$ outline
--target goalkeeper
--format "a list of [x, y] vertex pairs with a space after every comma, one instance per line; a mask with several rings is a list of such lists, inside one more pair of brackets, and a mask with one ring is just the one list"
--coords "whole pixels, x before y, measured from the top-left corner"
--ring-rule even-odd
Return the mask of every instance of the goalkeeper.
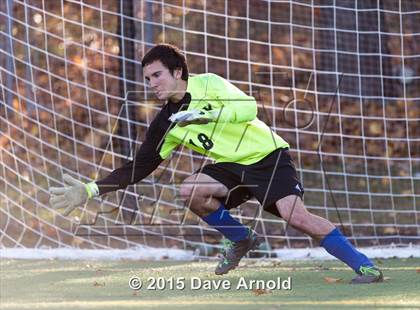
[[256, 100], [219, 76], [209, 73], [189, 77], [185, 58], [174, 45], [160, 44], [152, 48], [142, 59], [143, 75], [157, 98], [167, 102], [151, 123], [145, 138], [134, 159], [117, 169], [101, 180], [84, 184], [67, 175], [63, 177], [68, 186], [60, 188], [51, 188], [51, 205], [55, 208], [66, 208], [64, 214], [68, 214], [78, 206], [82, 206], [91, 198], [124, 188], [140, 181], [154, 171], [165, 158], [180, 144], [214, 159], [216, 163], [207, 165], [185, 179], [180, 188], [181, 197], [186, 199], [190, 209], [207, 223], [232, 242], [214, 271], [219, 275], [225, 274], [236, 267], [243, 256], [258, 246], [259, 240], [256, 233], [233, 218], [227, 211], [254, 197], [260, 202], [264, 210], [284, 219], [293, 227], [317, 240], [328, 252], [351, 267], [357, 274], [351, 283], [363, 283], [380, 282], [383, 278], [381, 271], [363, 254], [356, 250], [352, 245], [331, 222], [309, 212], [304, 206], [302, 199], [304, 192], [288, 150], [289, 144], [258, 119]]

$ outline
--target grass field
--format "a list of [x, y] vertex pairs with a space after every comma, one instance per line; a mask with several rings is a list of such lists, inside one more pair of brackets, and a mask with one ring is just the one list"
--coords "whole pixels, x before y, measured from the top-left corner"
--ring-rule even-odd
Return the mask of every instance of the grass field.
[[[290, 309], [311, 308], [334, 309], [341, 308], [350, 309], [357, 308], [420, 309], [420, 259], [414, 257], [408, 259], [389, 259], [375, 262], [383, 269], [386, 279], [384, 283], [354, 286], [347, 283], [353, 276], [353, 272], [337, 261], [284, 262], [264, 260], [248, 260], [241, 264], [240, 268], [223, 277], [214, 276], [213, 271], [216, 261], [191, 262], [157, 261], [71, 261], [49, 260], [18, 260], [2, 259], [1, 264], [1, 309], [182, 309]], [[235, 289], [241, 276], [245, 281], [254, 280], [291, 279], [291, 289], [270, 290], [256, 289]], [[190, 280], [195, 277], [205, 280], [228, 280], [232, 289], [206, 290], [202, 287], [192, 291]], [[162, 277], [168, 281], [164, 290], [146, 290], [147, 277]], [[175, 278], [184, 277], [186, 289], [181, 290], [169, 289], [170, 277]], [[146, 282], [140, 290], [136, 291], [129, 288], [128, 281], [131, 276], [137, 276]]]

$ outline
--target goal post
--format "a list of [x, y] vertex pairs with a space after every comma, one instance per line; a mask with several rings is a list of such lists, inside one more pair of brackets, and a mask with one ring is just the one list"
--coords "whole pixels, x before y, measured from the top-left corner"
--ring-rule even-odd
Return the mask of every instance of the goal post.
[[[258, 117], [288, 142], [305, 192], [304, 201], [309, 211], [333, 221], [356, 246], [392, 249], [392, 255], [398, 256], [402, 247], [418, 246], [420, 242], [420, 46], [420, 4], [414, 1], [340, 0], [316, 1], [266, 0], [216, 1], [169, 0], [115, 1], [93, 0], [87, 1], [6, 0], [0, 3], [0, 245], [4, 249], [91, 249], [106, 250], [147, 248], [158, 257], [176, 257], [181, 250], [202, 256], [213, 256], [221, 246], [220, 235], [189, 211], [179, 197], [178, 188], [183, 179], [211, 160], [180, 146], [152, 175], [135, 185], [92, 201], [65, 217], [48, 205], [48, 187], [63, 185], [63, 175], [67, 173], [83, 181], [101, 178], [134, 156], [151, 121], [162, 105], [144, 84], [140, 59], [153, 44], [164, 42], [177, 45], [186, 55], [191, 75], [208, 72], [219, 74], [258, 100]], [[255, 199], [230, 212], [239, 220], [254, 227], [265, 241], [258, 254], [272, 256], [284, 249], [313, 248], [319, 246], [312, 239], [288, 226], [285, 221], [263, 212]], [[154, 253], [151, 248], [166, 250]]]

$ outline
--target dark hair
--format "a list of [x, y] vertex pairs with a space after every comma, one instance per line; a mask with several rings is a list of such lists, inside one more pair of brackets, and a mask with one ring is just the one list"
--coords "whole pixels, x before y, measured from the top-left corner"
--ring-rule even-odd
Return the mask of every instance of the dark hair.
[[182, 74], [181, 79], [187, 81], [188, 79], [188, 68], [185, 57], [181, 52], [177, 46], [169, 44], [162, 43], [155, 46], [146, 53], [142, 60], [142, 66], [144, 67], [149, 64], [155, 61], [159, 60], [164, 66], [168, 68], [172, 75], [175, 69], [182, 69]]

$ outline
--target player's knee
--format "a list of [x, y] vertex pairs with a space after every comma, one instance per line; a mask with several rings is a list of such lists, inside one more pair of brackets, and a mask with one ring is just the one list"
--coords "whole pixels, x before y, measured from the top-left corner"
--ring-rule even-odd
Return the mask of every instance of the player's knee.
[[193, 190], [192, 186], [184, 183], [180, 185], [180, 194], [181, 198], [185, 199], [189, 199], [191, 197], [192, 191]]
[[183, 182], [180, 187], [180, 194], [182, 199], [190, 200], [196, 198], [202, 199], [203, 198], [209, 198], [215, 196], [223, 196], [227, 194], [227, 189], [224, 185], [216, 183], [214, 184], [209, 184], [198, 180], [194, 175], [187, 178]]
[[190, 200], [194, 198], [204, 198], [210, 196], [211, 196], [211, 192], [206, 187], [194, 184], [190, 184], [186, 182], [180, 186], [180, 192], [181, 198], [188, 200]]

